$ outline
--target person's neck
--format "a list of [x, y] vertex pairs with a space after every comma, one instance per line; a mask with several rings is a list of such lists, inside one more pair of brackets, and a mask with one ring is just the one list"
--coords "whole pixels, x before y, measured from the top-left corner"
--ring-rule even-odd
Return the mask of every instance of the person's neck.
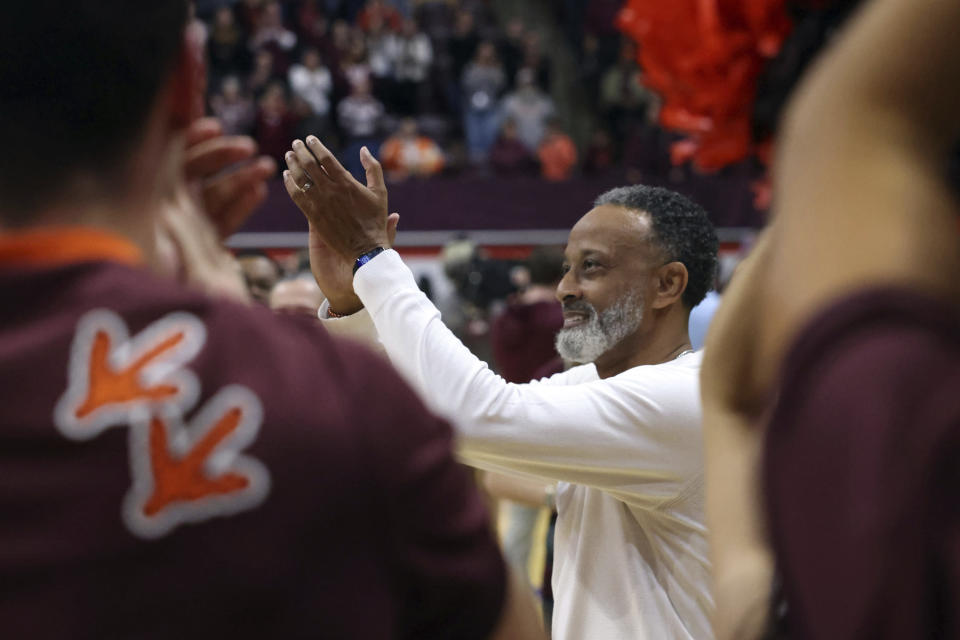
[[660, 364], [673, 360], [687, 351], [692, 349], [685, 315], [678, 317], [677, 310], [672, 310], [663, 317], [654, 319], [653, 325], [646, 330], [641, 329], [626, 338], [595, 361], [598, 375], [601, 379], [612, 377], [636, 366]]

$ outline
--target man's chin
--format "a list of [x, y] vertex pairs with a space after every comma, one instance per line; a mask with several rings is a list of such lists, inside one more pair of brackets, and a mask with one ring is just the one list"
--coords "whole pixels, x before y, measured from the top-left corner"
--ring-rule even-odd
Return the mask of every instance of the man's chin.
[[605, 336], [589, 330], [588, 326], [576, 326], [568, 329], [562, 329], [558, 332], [555, 345], [558, 353], [564, 360], [581, 364], [591, 363], [601, 356], [607, 349]]

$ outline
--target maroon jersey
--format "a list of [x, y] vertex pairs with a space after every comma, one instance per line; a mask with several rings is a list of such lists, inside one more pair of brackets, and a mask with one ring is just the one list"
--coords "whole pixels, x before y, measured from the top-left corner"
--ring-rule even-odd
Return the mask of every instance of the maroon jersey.
[[956, 606], [960, 592], [960, 512], [957, 507], [960, 484], [960, 316], [955, 309], [918, 294], [893, 289], [861, 293], [833, 306], [814, 320], [792, 348], [784, 370], [779, 401], [769, 425], [764, 466], [770, 531], [787, 605], [788, 636], [794, 638], [865, 639], [960, 638], [960, 619]]
[[562, 305], [556, 301], [542, 301], [529, 304], [512, 304], [507, 306], [502, 313], [493, 320], [491, 331], [491, 340], [496, 362], [500, 375], [509, 382], [524, 383], [533, 379], [538, 370], [556, 357], [555, 338], [563, 324]]
[[504, 600], [505, 572], [482, 505], [465, 472], [453, 461], [450, 426], [429, 414], [386, 363], [357, 346], [333, 340], [312, 321], [211, 299], [156, 277], [125, 259], [135, 252], [121, 241], [88, 230], [0, 237], [0, 545], [0, 635], [11, 638], [484, 638], [493, 630]]

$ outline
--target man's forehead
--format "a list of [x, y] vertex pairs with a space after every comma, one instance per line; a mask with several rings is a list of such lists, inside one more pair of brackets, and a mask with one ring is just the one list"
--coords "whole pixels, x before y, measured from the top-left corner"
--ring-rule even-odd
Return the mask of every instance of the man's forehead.
[[633, 249], [646, 245], [651, 228], [651, 223], [648, 214], [616, 205], [602, 205], [591, 210], [580, 219], [571, 230], [567, 245], [567, 254], [591, 250], [612, 252], [622, 248]]

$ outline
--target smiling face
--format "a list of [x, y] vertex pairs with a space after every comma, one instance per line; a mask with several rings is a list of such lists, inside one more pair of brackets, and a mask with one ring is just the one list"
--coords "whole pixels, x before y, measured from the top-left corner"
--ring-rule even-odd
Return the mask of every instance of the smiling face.
[[565, 252], [565, 273], [557, 290], [557, 297], [564, 306], [564, 325], [557, 337], [557, 349], [564, 358], [577, 362], [597, 362], [599, 369], [604, 361], [622, 358], [641, 339], [648, 302], [656, 293], [656, 269], [661, 266], [661, 250], [650, 240], [651, 226], [647, 216], [615, 205], [603, 205], [588, 212], [572, 229]]

